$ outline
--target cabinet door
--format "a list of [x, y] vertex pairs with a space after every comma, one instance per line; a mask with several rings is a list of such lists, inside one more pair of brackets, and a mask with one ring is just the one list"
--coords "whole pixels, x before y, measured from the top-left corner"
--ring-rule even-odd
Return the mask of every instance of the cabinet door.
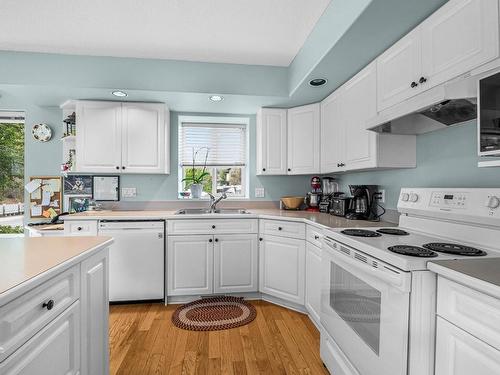
[[109, 305], [108, 293], [109, 287], [108, 281], [109, 279], [108, 248], [81, 262], [81, 284], [82, 292], [81, 296], [82, 318], [82, 358], [81, 363], [82, 371], [82, 375], [104, 375], [109, 373], [108, 327]]
[[[377, 69], [377, 110], [381, 111], [401, 102], [406, 99], [420, 92], [420, 85], [417, 80], [421, 77], [421, 39], [419, 27], [408, 34], [397, 42], [376, 59]], [[412, 85], [413, 81], [418, 86]]]
[[215, 235], [214, 244], [214, 293], [249, 292], [258, 291], [258, 264], [257, 260], [258, 254], [258, 238], [256, 234], [241, 234], [237, 235]]
[[121, 168], [124, 173], [166, 174], [166, 156], [168, 146], [166, 142], [166, 109], [163, 104], [143, 103], [124, 103], [122, 107], [122, 113], [123, 119], [122, 124], [122, 163]]
[[306, 283], [305, 281], [306, 288], [305, 295], [305, 306], [314, 322], [319, 326], [320, 322], [321, 300], [321, 249], [307, 241], [306, 245], [305, 276]]
[[305, 241], [296, 239], [266, 235], [260, 243], [259, 258], [259, 282], [261, 292], [292, 302], [302, 305], [304, 304], [305, 260]]
[[213, 235], [187, 235], [185, 236], [169, 236], [167, 249], [168, 291], [168, 296], [181, 295], [204, 295], [213, 293]]
[[500, 374], [500, 351], [499, 351], [470, 334], [438, 316], [437, 321], [435, 368], [435, 374], [444, 375], [495, 375]]
[[257, 153], [256, 157], [257, 175], [282, 175], [287, 174], [287, 109], [276, 109], [262, 108], [257, 115], [257, 143], [256, 147]]
[[121, 154], [121, 104], [114, 102], [90, 102], [78, 102], [76, 108], [76, 122], [77, 126], [76, 139], [76, 171], [81, 172], [104, 173], [117, 173], [122, 165]]
[[321, 152], [321, 173], [329, 173], [341, 171], [345, 169], [341, 164], [344, 159], [344, 127], [342, 119], [342, 106], [341, 102], [343, 89], [339, 88], [333, 93], [321, 102], [321, 144], [320, 148]]
[[15, 352], [0, 364], [0, 374], [5, 375], [32, 375], [49, 374], [80, 375], [80, 303], [77, 301], [68, 308]]
[[341, 117], [344, 128], [344, 139], [345, 149], [343, 162], [347, 170], [352, 170], [376, 167], [377, 161], [377, 133], [366, 130], [366, 123], [367, 119], [376, 115], [376, 63], [371, 63], [343, 86], [342, 105], [342, 110], [345, 115]]
[[294, 108], [288, 110], [288, 121], [287, 166], [288, 174], [313, 174], [320, 173], [320, 103], [313, 104]]
[[499, 48], [498, 15], [498, 0], [456, 0], [448, 2], [421, 24], [422, 46], [423, 77], [427, 79], [426, 86], [435, 86], [481, 65], [497, 57]]

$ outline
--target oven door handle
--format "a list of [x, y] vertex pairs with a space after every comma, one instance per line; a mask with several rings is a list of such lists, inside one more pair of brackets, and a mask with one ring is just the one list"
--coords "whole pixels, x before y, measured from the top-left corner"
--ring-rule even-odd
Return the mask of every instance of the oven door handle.
[[410, 273], [396, 270], [392, 267], [379, 260], [375, 260], [377, 263], [377, 268], [371, 265], [341, 252], [337, 247], [341, 245], [324, 236], [324, 241], [327, 246], [326, 252], [328, 257], [335, 263], [346, 268], [354, 268], [363, 272], [363, 274], [370, 278], [379, 280], [385, 283], [397, 288], [403, 292], [409, 292], [411, 287], [411, 277]]

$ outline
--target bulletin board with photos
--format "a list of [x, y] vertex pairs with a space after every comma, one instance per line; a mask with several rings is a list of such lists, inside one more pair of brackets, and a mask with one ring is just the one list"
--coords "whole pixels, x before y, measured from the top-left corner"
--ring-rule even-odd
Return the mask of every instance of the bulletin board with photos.
[[27, 184], [27, 188], [30, 198], [30, 205], [29, 210], [31, 218], [52, 218], [58, 215], [62, 212], [62, 178], [59, 176], [32, 176], [29, 183]]

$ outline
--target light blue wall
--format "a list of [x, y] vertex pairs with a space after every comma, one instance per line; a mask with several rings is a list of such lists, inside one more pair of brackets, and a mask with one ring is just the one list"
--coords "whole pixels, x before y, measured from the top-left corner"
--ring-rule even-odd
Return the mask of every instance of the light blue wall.
[[477, 144], [476, 121], [472, 121], [464, 124], [417, 136], [417, 168], [380, 171], [350, 173], [337, 176], [344, 190], [347, 191], [347, 184], [376, 184], [386, 191], [386, 200], [385, 207], [395, 209], [401, 187], [500, 187], [500, 168], [478, 168]]
[[[249, 171], [250, 199], [255, 199], [255, 187], [265, 187], [265, 198], [256, 198], [260, 200], [277, 200], [284, 195], [303, 195], [309, 188], [310, 176], [256, 176], [255, 144], [256, 138], [256, 126], [255, 115], [214, 114], [210, 113], [185, 113], [171, 112], [171, 134], [170, 138], [171, 174], [167, 176], [161, 175], [123, 175], [121, 179], [121, 187], [137, 187], [137, 197], [126, 199], [137, 201], [156, 201], [175, 200], [177, 196], [177, 178], [178, 145], [177, 141], [178, 129], [178, 115], [187, 115], [213, 116], [222, 117], [246, 117], [250, 118], [249, 140], [250, 144]], [[62, 112], [59, 108], [49, 107], [39, 107], [4, 93], [0, 98], [0, 110], [18, 110], [25, 111], [26, 121], [25, 154], [25, 173], [26, 179], [33, 175], [59, 175], [62, 155], [62, 145], [60, 139], [63, 131]], [[47, 143], [36, 142], [31, 135], [31, 128], [33, 124], [42, 122], [50, 125], [53, 131], [53, 138]]]

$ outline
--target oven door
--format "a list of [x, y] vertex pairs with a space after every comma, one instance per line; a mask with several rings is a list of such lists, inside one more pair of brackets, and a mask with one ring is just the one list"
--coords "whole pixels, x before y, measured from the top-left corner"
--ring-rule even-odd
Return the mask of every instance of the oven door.
[[322, 265], [321, 323], [354, 367], [363, 375], [376, 375], [385, 374], [398, 375], [407, 373], [408, 336], [409, 326], [409, 294], [412, 275], [335, 241], [328, 237], [324, 237]]

